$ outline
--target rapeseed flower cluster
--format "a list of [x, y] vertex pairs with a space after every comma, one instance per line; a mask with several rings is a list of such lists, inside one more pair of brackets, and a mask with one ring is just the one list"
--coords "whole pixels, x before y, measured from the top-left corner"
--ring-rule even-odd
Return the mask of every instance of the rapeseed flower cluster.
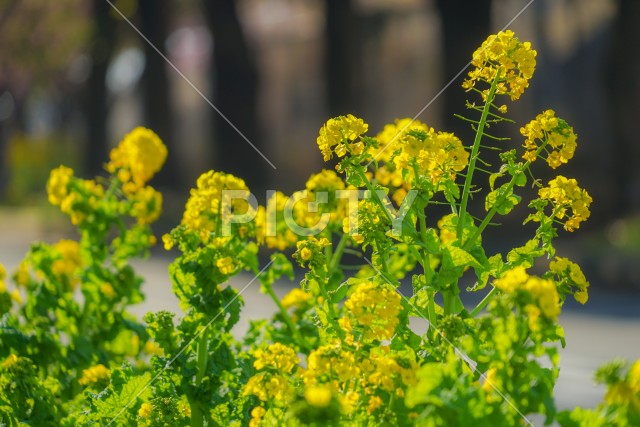
[[285, 310], [294, 307], [298, 308], [307, 305], [311, 300], [313, 296], [309, 293], [299, 288], [294, 288], [282, 298], [281, 303]]
[[326, 259], [324, 253], [324, 248], [331, 245], [328, 239], [323, 237], [319, 239], [312, 235], [309, 239], [298, 241], [296, 245], [297, 247], [294, 257], [302, 267], [308, 264], [309, 266], [317, 268], [324, 268], [326, 264]]
[[354, 242], [365, 245], [372, 242], [384, 240], [384, 234], [389, 226], [389, 222], [382, 207], [381, 207], [371, 199], [363, 199], [358, 202], [358, 209], [351, 211], [349, 217], [343, 218], [343, 232], [351, 237]]
[[63, 239], [54, 245], [53, 249], [58, 252], [60, 257], [53, 262], [52, 269], [53, 273], [61, 280], [67, 280], [70, 285], [74, 288], [79, 284], [80, 278], [76, 271], [83, 265], [79, 243], [72, 240]]
[[468, 163], [469, 155], [460, 141], [454, 134], [445, 132], [436, 132], [432, 128], [429, 132], [416, 131], [410, 132], [401, 139], [401, 152], [395, 156], [393, 160], [397, 168], [409, 171], [409, 181], [415, 181], [420, 177], [428, 177], [436, 188], [442, 178], [454, 179], [457, 172], [464, 170]]
[[257, 349], [253, 354], [255, 360], [253, 365], [257, 370], [261, 370], [265, 368], [272, 368], [284, 373], [291, 373], [298, 364], [299, 363], [299, 359], [293, 349], [280, 343], [275, 343], [263, 348]]
[[533, 298], [534, 304], [528, 304], [523, 308], [529, 317], [529, 325], [532, 330], [538, 330], [537, 320], [541, 315], [550, 320], [555, 321], [559, 315], [561, 310], [560, 299], [556, 285], [553, 281], [534, 276], [530, 276], [522, 266], [518, 266], [511, 269], [506, 272], [498, 279], [494, 280], [494, 286], [506, 294], [513, 294], [519, 291], [524, 291]]
[[137, 220], [139, 224], [150, 224], [158, 219], [162, 210], [162, 194], [149, 186], [145, 186], [129, 196], [134, 205], [132, 206], [131, 213]]
[[577, 288], [574, 294], [575, 299], [582, 304], [586, 303], [588, 299], [588, 287], [590, 285], [580, 267], [575, 263], [566, 258], [561, 257], [557, 257], [549, 263], [549, 268], [558, 278], [558, 282], [563, 285], [566, 281], [571, 286]]
[[92, 367], [83, 370], [81, 378], [78, 380], [79, 384], [84, 385], [88, 385], [97, 383], [105, 381], [110, 378], [111, 372], [107, 367], [102, 364], [99, 364]]
[[291, 375], [298, 366], [300, 361], [293, 349], [280, 343], [274, 343], [263, 349], [256, 349], [253, 354], [255, 358], [253, 366], [258, 372], [249, 379], [244, 388], [244, 395], [253, 395], [264, 402], [271, 400], [282, 403], [288, 400], [291, 388], [290, 381]]
[[265, 244], [270, 249], [284, 250], [295, 245], [300, 237], [289, 227], [284, 218], [284, 213], [288, 198], [286, 195], [278, 191], [272, 193], [267, 202], [266, 207], [262, 206], [258, 206], [255, 222], [257, 243], [261, 245]]
[[[491, 85], [497, 77], [496, 95], [509, 95], [512, 101], [519, 99], [529, 85], [529, 81], [532, 77], [535, 70], [537, 52], [532, 49], [529, 42], [520, 42], [511, 29], [489, 36], [473, 54], [472, 64], [475, 68], [468, 73], [468, 77], [464, 81], [462, 87], [468, 91], [475, 88], [478, 82], [484, 82]], [[489, 89], [483, 89], [482, 94], [484, 100], [488, 97]]]
[[366, 341], [380, 340], [390, 340], [394, 335], [399, 322], [398, 316], [402, 310], [401, 297], [396, 291], [376, 282], [370, 281], [359, 284], [345, 302], [344, 306], [349, 315], [340, 319], [341, 326], [355, 339], [362, 339]]
[[91, 212], [95, 212], [99, 207], [105, 195], [104, 187], [93, 180], [84, 180], [75, 178], [73, 170], [65, 166], [61, 166], [52, 170], [47, 185], [48, 198], [50, 203], [55, 206], [59, 206], [60, 210], [69, 216], [73, 225], [80, 225], [87, 217]]
[[376, 137], [378, 147], [371, 147], [369, 151], [374, 159], [381, 163], [375, 171], [374, 177], [379, 184], [396, 189], [393, 196], [394, 201], [399, 205], [409, 189], [415, 186], [419, 177], [426, 177], [436, 188], [442, 179], [455, 179], [456, 173], [462, 171], [468, 165], [469, 155], [462, 143], [453, 133], [439, 132], [420, 121], [407, 118], [396, 120], [394, 124], [387, 124]]
[[[105, 166], [106, 170], [117, 177], [117, 182], [121, 187], [121, 192], [116, 191], [115, 182], [107, 191], [99, 182], [76, 178], [72, 169], [64, 166], [52, 170], [47, 185], [48, 200], [51, 204], [59, 207], [62, 212], [68, 215], [74, 225], [81, 225], [89, 217], [94, 222], [98, 220], [95, 214], [103, 217], [126, 213], [137, 219], [138, 224], [149, 224], [159, 217], [162, 207], [162, 195], [151, 187], [145, 185], [162, 166], [166, 158], [166, 148], [152, 131], [142, 128], [136, 128], [124, 138], [118, 146], [111, 151], [111, 161]], [[120, 199], [123, 193], [125, 200]], [[112, 204], [118, 203], [117, 208]]]
[[51, 170], [50, 177], [47, 183], [47, 187], [48, 199], [51, 204], [55, 206], [60, 206], [67, 197], [69, 193], [69, 184], [74, 174], [73, 169], [63, 166]]
[[307, 361], [307, 369], [299, 371], [305, 386], [305, 391], [309, 390], [310, 404], [315, 405], [324, 404], [331, 395], [337, 395], [342, 411], [347, 414], [352, 412], [360, 397], [358, 393], [353, 390], [347, 390], [347, 385], [357, 379], [361, 373], [354, 353], [344, 349], [338, 344], [330, 344], [319, 347], [309, 354]]
[[[197, 181], [196, 188], [191, 190], [190, 196], [186, 204], [182, 220], [182, 224], [198, 234], [203, 243], [208, 243], [213, 236], [221, 234], [222, 221], [231, 219], [223, 217], [223, 190], [240, 190], [248, 192], [248, 188], [243, 180], [232, 175], [221, 172], [209, 171], [200, 176]], [[234, 214], [243, 215], [248, 213], [251, 208], [246, 198], [239, 197], [229, 200], [229, 210], [228, 215]]]
[[[344, 181], [332, 170], [322, 170], [321, 172], [311, 175], [306, 183], [306, 188], [308, 197], [302, 200], [294, 206], [294, 214], [298, 221], [303, 225], [311, 227], [321, 221], [320, 214], [325, 213], [330, 213], [329, 226], [334, 229], [336, 224], [340, 224], [348, 207], [346, 198], [338, 198], [336, 192], [346, 189]], [[318, 196], [326, 197], [326, 202], [318, 203], [318, 209], [313, 213], [309, 208], [308, 202], [319, 202]]]
[[162, 167], [167, 157], [167, 149], [160, 139], [152, 130], [141, 127], [137, 127], [124, 137], [118, 146], [111, 151], [110, 156], [110, 161], [106, 164], [106, 169], [109, 173], [116, 174], [118, 178], [123, 184], [123, 189], [127, 194], [131, 194], [142, 188]]
[[321, 128], [317, 139], [317, 143], [323, 156], [324, 161], [328, 161], [332, 158], [334, 153], [339, 157], [343, 157], [348, 153], [354, 155], [358, 155], [363, 153], [365, 149], [365, 144], [361, 141], [355, 141], [367, 132], [369, 126], [363, 120], [350, 114], [345, 116], [341, 116], [328, 120], [325, 125]]
[[566, 164], [574, 155], [577, 144], [576, 141], [577, 137], [572, 128], [563, 119], [556, 117], [554, 110], [547, 110], [540, 114], [533, 120], [520, 129], [521, 134], [526, 137], [524, 145], [526, 151], [522, 157], [529, 162], [534, 162], [538, 156], [541, 146], [544, 145], [544, 150], [546, 153], [546, 160], [550, 167], [554, 169], [558, 167], [562, 164]]
[[[590, 215], [589, 209], [592, 199], [586, 190], [579, 187], [575, 179], [571, 179], [558, 175], [556, 178], [550, 181], [548, 187], [544, 187], [539, 190], [539, 197], [543, 200], [549, 201], [553, 206], [553, 216], [560, 220], [567, 218], [564, 225], [565, 230], [572, 232], [579, 227], [580, 223], [588, 219]], [[570, 214], [566, 211], [571, 210]]]
[[617, 378], [609, 380], [611, 382], [604, 397], [605, 402], [611, 405], [616, 405], [627, 406], [631, 412], [635, 412], [635, 414], [640, 415], [640, 359], [634, 362], [625, 375], [615, 375]]

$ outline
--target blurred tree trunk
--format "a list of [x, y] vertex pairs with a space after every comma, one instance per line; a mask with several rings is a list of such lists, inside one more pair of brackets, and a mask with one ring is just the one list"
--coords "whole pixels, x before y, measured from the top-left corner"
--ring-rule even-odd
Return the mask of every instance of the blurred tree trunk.
[[[462, 69], [471, 59], [473, 53], [488, 36], [491, 29], [491, 0], [437, 0], [437, 6], [440, 12], [443, 28], [443, 60], [444, 82], [446, 83]], [[464, 142], [473, 134], [467, 123], [455, 118], [454, 114], [468, 115], [464, 104], [470, 94], [463, 91], [460, 86], [466, 76], [466, 72], [460, 75], [448, 90], [444, 91], [444, 125], [447, 131], [455, 132]]]
[[94, 25], [90, 51], [91, 57], [91, 70], [87, 83], [84, 101], [86, 106], [88, 131], [87, 135], [88, 141], [86, 149], [86, 172], [91, 176], [99, 174], [102, 170], [102, 166], [108, 159], [108, 145], [106, 123], [108, 110], [107, 105], [107, 92], [105, 84], [106, 72], [112, 57], [115, 40], [115, 23], [110, 14], [111, 6], [103, 0], [93, 0]]
[[[176, 164], [178, 157], [174, 152], [178, 149], [174, 141], [174, 136], [169, 85], [166, 61], [148, 43], [144, 43], [146, 63], [142, 79], [144, 114], [145, 126], [156, 132], [168, 148], [169, 153], [166, 163], [154, 181], [158, 185], [165, 187], [171, 187], [176, 190], [181, 190], [184, 184]], [[165, 42], [168, 34], [169, 1], [165, 0], [139, 0], [140, 31], [166, 56]]]
[[613, 24], [613, 43], [609, 65], [607, 84], [609, 90], [614, 148], [614, 167], [613, 172], [615, 185], [613, 189], [615, 195], [612, 216], [618, 218], [637, 212], [640, 208], [640, 171], [638, 164], [640, 157], [640, 139], [638, 132], [638, 124], [640, 120], [640, 111], [637, 106], [640, 95], [640, 29], [640, 3], [636, 0], [618, 0], [618, 14], [616, 20]]
[[[214, 38], [214, 47], [210, 69], [213, 92], [213, 102], [237, 129], [267, 157], [262, 136], [259, 131], [257, 107], [258, 75], [254, 59], [251, 55], [238, 18], [235, 2], [231, 0], [208, 0], [203, 2], [205, 14]], [[255, 194], [261, 193], [266, 187], [268, 164], [241, 135], [212, 108], [212, 114], [216, 147], [216, 156], [212, 165], [218, 170], [231, 173], [243, 179]]]
[[358, 91], [357, 79], [354, 77], [358, 69], [359, 48], [357, 41], [357, 20], [353, 8], [353, 0], [325, 0], [326, 25], [325, 32], [326, 41], [325, 48], [325, 74], [327, 89], [327, 101], [330, 117], [351, 113], [358, 115], [357, 101]]

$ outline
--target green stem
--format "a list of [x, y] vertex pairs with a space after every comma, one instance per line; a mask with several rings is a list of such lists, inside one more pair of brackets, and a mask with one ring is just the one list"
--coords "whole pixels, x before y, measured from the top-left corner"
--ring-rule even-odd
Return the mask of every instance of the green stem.
[[[197, 369], [195, 381], [196, 388], [200, 386], [206, 372], [208, 353], [208, 338], [207, 330], [204, 330], [198, 340], [197, 349]], [[202, 410], [201, 403], [196, 398], [190, 399], [191, 415], [191, 427], [202, 427], [204, 424], [204, 414]]]
[[[433, 278], [434, 272], [431, 267], [430, 262], [429, 255], [427, 252], [426, 248], [422, 248], [422, 261], [426, 284], [429, 286]], [[435, 294], [432, 290], [427, 290], [428, 298], [427, 315], [429, 324], [436, 328], [435, 302], [434, 301]], [[420, 235], [423, 242], [426, 243], [427, 237], [426, 216], [423, 211], [418, 214], [420, 222]]]
[[[474, 233], [468, 238], [463, 247], [465, 250], [471, 247], [475, 241], [489, 224], [497, 212], [497, 205], [499, 207], [512, 190], [517, 180], [519, 174], [515, 174], [509, 182], [506, 189], [501, 196], [494, 204]], [[525, 173], [531, 164], [531, 162], [527, 160], [522, 166], [520, 173]], [[536, 152], [536, 158], [542, 150], [544, 150], [548, 142], [545, 140], [541, 145]]]
[[347, 243], [349, 238], [347, 234], [343, 234], [337, 246], [335, 251], [332, 256], [328, 266], [328, 274], [330, 278], [336, 270], [338, 266]]
[[443, 297], [443, 305], [444, 315], [446, 316], [452, 313], [453, 309], [453, 301], [454, 301], [452, 293], [447, 291], [442, 291]]
[[284, 321], [286, 323], [292, 334], [296, 343], [302, 346], [302, 338], [298, 330], [295, 326], [291, 318], [282, 304], [280, 300], [273, 290], [272, 285], [265, 288], [267, 293], [277, 306]]
[[470, 315], [471, 317], [475, 317], [479, 312], [483, 310], [486, 306], [497, 293], [499, 288], [493, 287], [491, 290], [482, 300], [471, 312]]
[[[400, 286], [400, 282], [389, 272], [384, 254], [379, 252], [378, 251], [380, 261], [381, 263], [381, 270], [382, 274], [388, 283], [389, 283], [396, 287], [396, 288]], [[377, 252], [377, 247], [376, 250]]]
[[390, 213], [384, 204], [379, 198], [377, 192], [373, 188], [366, 175], [362, 170], [358, 164], [355, 168], [359, 176], [364, 182], [367, 189], [370, 193], [375, 203], [377, 203], [382, 210], [384, 214], [389, 221], [392, 221], [393, 219]]
[[500, 78], [500, 73], [498, 72], [492, 84], [484, 106], [482, 112], [475, 136], [464, 185], [462, 193], [462, 199], [459, 212], [457, 231], [457, 237], [459, 241], [462, 239], [463, 232], [467, 207], [473, 175], [475, 170], [476, 161], [478, 156], [480, 145], [490, 108], [494, 98], [498, 82]]
[[335, 328], [340, 339], [340, 340], [344, 340], [344, 332], [341, 328], [337, 321], [338, 316], [335, 310], [334, 304], [328, 294], [326, 290], [326, 285], [328, 282], [327, 272], [325, 271], [320, 281], [319, 286], [320, 291], [326, 303], [327, 303], [329, 319], [330, 324]]

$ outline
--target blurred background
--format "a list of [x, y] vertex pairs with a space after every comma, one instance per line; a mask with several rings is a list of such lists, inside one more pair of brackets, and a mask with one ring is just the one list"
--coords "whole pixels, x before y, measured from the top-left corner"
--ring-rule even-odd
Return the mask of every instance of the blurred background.
[[[15, 267], [32, 239], [50, 240], [69, 231], [65, 218], [47, 206], [45, 184], [50, 170], [61, 164], [73, 167], [80, 176], [100, 175], [110, 149], [135, 126], [144, 125], [158, 133], [170, 150], [167, 165], [152, 183], [165, 194], [165, 213], [157, 228], [160, 234], [177, 224], [189, 191], [201, 173], [214, 168], [243, 177], [261, 202], [268, 187], [290, 192], [302, 188], [308, 176], [324, 166], [316, 144], [317, 131], [329, 117], [350, 113], [365, 119], [372, 135], [397, 118], [415, 117], [439, 130], [454, 131], [468, 144], [472, 138], [471, 129], [453, 114], [464, 114], [467, 95], [460, 86], [464, 73], [446, 90], [441, 91], [462, 69], [486, 36], [504, 27], [530, 3], [509, 27], [538, 50], [538, 67], [530, 87], [520, 101], [509, 105], [509, 114], [519, 125], [505, 124], [496, 131], [513, 137], [512, 147], [521, 146], [519, 127], [549, 107], [573, 126], [580, 139], [575, 159], [555, 172], [575, 177], [593, 196], [592, 218], [574, 235], [561, 230], [558, 253], [581, 263], [593, 288], [589, 303], [583, 307], [569, 301], [564, 320], [569, 344], [558, 389], [563, 406], [599, 401], [602, 389], [593, 388], [590, 378], [593, 367], [612, 356], [640, 357], [640, 24], [639, 0], [219, 0], [0, 0], [0, 261]], [[141, 310], [175, 307], [165, 271], [154, 264], [141, 267], [154, 286], [164, 284]], [[487, 236], [493, 249], [501, 251], [504, 233], [516, 239], [528, 229], [520, 225], [527, 212], [524, 203], [500, 233]], [[275, 170], [202, 98], [206, 98], [268, 158]], [[252, 315], [265, 314], [258, 292], [246, 301]], [[536, 164], [536, 176], [546, 181], [553, 174], [545, 165]]]
[[[111, 147], [136, 125], [148, 126], [160, 135], [171, 151], [166, 166], [154, 182], [166, 195], [165, 229], [179, 220], [188, 191], [199, 174], [212, 168], [233, 173], [245, 179], [260, 201], [267, 187], [291, 191], [301, 188], [307, 177], [323, 166], [315, 141], [318, 130], [327, 118], [350, 112], [368, 121], [372, 135], [397, 118], [412, 117], [428, 105], [418, 119], [438, 129], [453, 131], [469, 144], [471, 129], [453, 113], [465, 114], [464, 101], [470, 96], [459, 87], [464, 74], [439, 96], [441, 89], [463, 68], [486, 35], [505, 27], [530, 1], [521, 0], [157, 0], [0, 0], [0, 202], [6, 206], [45, 206], [44, 187], [50, 169], [64, 163], [86, 177], [100, 174]], [[573, 125], [580, 139], [576, 158], [559, 172], [576, 178], [594, 197], [592, 217], [578, 236], [580, 256], [588, 261], [592, 281], [606, 287], [640, 288], [640, 134], [636, 131], [640, 116], [640, 2], [631, 0], [535, 0], [509, 25], [522, 40], [530, 40], [539, 53], [536, 75], [522, 100], [510, 106], [510, 116], [520, 124], [502, 126], [498, 131], [514, 137], [513, 146], [520, 146], [519, 127], [544, 109], [551, 108]], [[210, 100], [275, 166], [275, 170], [203, 98]], [[518, 231], [527, 206], [521, 206], [522, 215], [512, 220], [514, 233]], [[549, 169], [537, 164], [540, 179], [551, 177]]]

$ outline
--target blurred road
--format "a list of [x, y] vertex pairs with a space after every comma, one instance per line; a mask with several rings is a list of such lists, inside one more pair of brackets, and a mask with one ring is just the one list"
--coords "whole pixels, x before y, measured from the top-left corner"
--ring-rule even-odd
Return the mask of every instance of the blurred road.
[[[601, 288], [594, 287], [590, 292], [589, 302], [584, 306], [568, 300], [559, 321], [564, 328], [567, 346], [561, 353], [561, 372], [556, 387], [557, 404], [562, 410], [579, 405], [585, 407], [593, 406], [600, 402], [605, 389], [592, 383], [593, 371], [602, 363], [619, 356], [632, 361], [640, 358], [640, 294], [627, 292], [607, 292]], [[12, 272], [28, 249], [30, 242], [40, 239], [49, 242], [54, 242], [60, 238], [53, 233], [46, 234], [40, 220], [27, 212], [8, 215], [0, 210], [0, 262], [6, 266], [8, 273]], [[179, 313], [180, 309], [172, 292], [167, 270], [170, 259], [165, 255], [133, 263], [137, 270], [145, 279], [144, 289], [148, 300], [135, 307], [133, 311], [141, 316], [148, 311], [167, 310]], [[255, 280], [243, 293], [245, 304], [240, 322], [235, 329], [239, 334], [247, 327], [249, 320], [270, 316], [276, 309], [270, 298], [259, 293], [259, 283]], [[252, 275], [242, 274], [232, 279], [232, 285], [241, 290], [252, 280]], [[292, 287], [293, 283], [278, 283], [275, 291], [282, 296]]]

